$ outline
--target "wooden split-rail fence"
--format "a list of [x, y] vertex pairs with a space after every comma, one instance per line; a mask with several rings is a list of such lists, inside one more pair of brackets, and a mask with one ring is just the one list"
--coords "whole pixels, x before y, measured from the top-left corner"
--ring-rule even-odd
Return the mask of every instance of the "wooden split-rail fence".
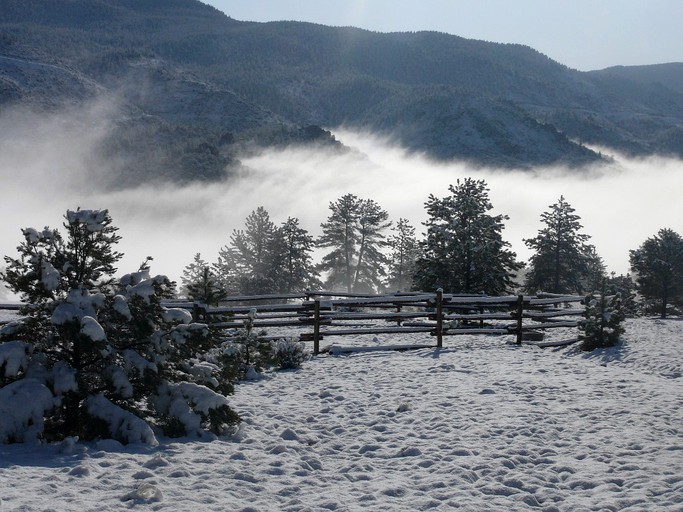
[[176, 303], [175, 307], [192, 308], [194, 320], [207, 322], [217, 328], [230, 329], [242, 327], [247, 317], [255, 311], [254, 328], [299, 327], [299, 341], [313, 342], [313, 354], [321, 352], [321, 339], [335, 336], [423, 333], [433, 337], [436, 342], [425, 346], [443, 347], [443, 337], [457, 335], [512, 335], [518, 345], [528, 341], [542, 347], [566, 345], [578, 341], [578, 336], [552, 341], [543, 341], [543, 331], [557, 328], [577, 328], [579, 317], [584, 315], [584, 296], [550, 294], [499, 296], [447, 294], [440, 291], [433, 293], [412, 292], [379, 295], [351, 294], [339, 292], [309, 291], [302, 294], [249, 296], [231, 297], [223, 306], [211, 307], [200, 304]]
[[[164, 306], [191, 310], [195, 321], [205, 322], [218, 329], [235, 329], [243, 327], [246, 319], [256, 311], [253, 327], [257, 329], [297, 328], [299, 341], [312, 342], [314, 355], [321, 352], [321, 339], [336, 336], [423, 333], [434, 338], [436, 342], [419, 346], [443, 348], [443, 337], [457, 335], [503, 335], [514, 336], [517, 345], [527, 341], [542, 347], [567, 345], [578, 340], [578, 336], [554, 341], [543, 341], [544, 333], [548, 329], [577, 327], [580, 318], [585, 312], [583, 296], [550, 294], [497, 296], [448, 294], [439, 291], [432, 293], [413, 292], [376, 295], [318, 291], [308, 291], [300, 294], [241, 296], [230, 297], [219, 306], [208, 306], [200, 303], [183, 301], [167, 301]], [[0, 309], [19, 309], [19, 304], [0, 304]], [[416, 344], [398, 348], [417, 348]]]

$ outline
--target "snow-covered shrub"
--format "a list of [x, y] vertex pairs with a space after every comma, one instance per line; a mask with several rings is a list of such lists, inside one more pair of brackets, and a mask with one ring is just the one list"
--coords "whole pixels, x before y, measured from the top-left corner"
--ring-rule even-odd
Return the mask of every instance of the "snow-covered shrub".
[[621, 335], [624, 331], [622, 324], [624, 316], [621, 310], [621, 297], [619, 293], [607, 296], [603, 285], [602, 293], [596, 292], [586, 297], [585, 302], [585, 318], [579, 324], [579, 329], [581, 333], [581, 349], [587, 351], [614, 346], [618, 343]]
[[[19, 258], [5, 258], [7, 265], [1, 276], [27, 305], [21, 313], [26, 316], [21, 325], [8, 326], [0, 331], [0, 442], [46, 439], [113, 437], [123, 442], [156, 443], [153, 428], [169, 424], [167, 407], [155, 407], [170, 389], [187, 384], [203, 388], [201, 406], [196, 403], [196, 393], [175, 394], [175, 408], [185, 399], [185, 407], [197, 412], [200, 421], [191, 424], [191, 428], [174, 429], [173, 433], [183, 435], [205, 428], [218, 432], [224, 425], [238, 420], [222, 393], [220, 367], [201, 364], [214, 344], [211, 332], [205, 324], [195, 324], [186, 312], [162, 307], [161, 301], [174, 295], [174, 283], [164, 276], [151, 276], [146, 262], [135, 272], [114, 280], [114, 264], [123, 256], [112, 249], [119, 239], [107, 210], [67, 211], [64, 237], [56, 230], [23, 229], [24, 240], [18, 248]], [[15, 406], [19, 401], [34, 402], [29, 405]], [[195, 371], [193, 361], [197, 361], [202, 371]]]
[[281, 369], [289, 369], [300, 368], [305, 361], [310, 357], [304, 343], [288, 338], [276, 340], [272, 344], [272, 357], [277, 367]]

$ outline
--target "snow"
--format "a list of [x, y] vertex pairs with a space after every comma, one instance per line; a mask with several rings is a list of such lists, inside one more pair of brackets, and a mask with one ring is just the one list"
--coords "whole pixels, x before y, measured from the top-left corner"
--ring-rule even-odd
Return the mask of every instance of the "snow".
[[103, 223], [107, 216], [109, 210], [80, 210], [74, 211], [68, 210], [66, 216], [68, 223], [71, 224], [79, 223], [84, 225], [89, 232], [96, 232], [101, 231], [105, 227]]
[[97, 309], [101, 308], [104, 304], [105, 298], [102, 293], [90, 294], [88, 290], [75, 288], [70, 290], [65, 302], [59, 303], [53, 312], [51, 319], [52, 323], [56, 325], [62, 325], [77, 320], [81, 321], [82, 317], [92, 317], [93, 321], [97, 314]]
[[20, 370], [26, 370], [28, 366], [28, 354], [29, 346], [21, 341], [9, 341], [4, 343], [0, 344], [0, 377], [13, 377], [17, 376]]
[[[38, 434], [43, 431], [43, 416], [46, 411], [52, 408], [54, 404], [52, 394], [49, 389], [37, 380], [26, 378], [0, 388], [0, 443], [5, 443], [11, 440], [28, 443], [35, 442]], [[5, 478], [4, 469], [0, 469], [0, 494], [8, 486]], [[11, 408], [5, 405], [12, 403]], [[0, 499], [5, 497], [0, 495]]]
[[164, 322], [169, 323], [175, 323], [188, 324], [192, 322], [192, 314], [188, 311], [183, 309], [177, 308], [165, 308], [162, 314], [162, 318]]
[[132, 320], [132, 315], [126, 299], [123, 295], [116, 295], [113, 300], [113, 309], [118, 313], [128, 320]]
[[103, 328], [96, 319], [90, 316], [85, 316], [81, 318], [81, 326], [80, 333], [86, 336], [95, 342], [100, 341], [106, 341], [106, 335]]
[[[239, 384], [228, 402], [244, 419], [237, 431], [213, 441], [161, 438], [158, 446], [107, 441], [74, 444], [66, 451], [62, 445], [0, 445], [0, 499], [5, 510], [115, 511], [124, 509], [184, 511], [320, 511], [429, 510], [650, 511], [683, 511], [683, 320], [628, 319], [624, 346], [586, 354], [573, 347], [554, 349], [509, 346], [498, 336], [447, 337], [443, 348], [314, 356], [299, 370], [268, 374], [259, 380]], [[416, 334], [414, 338], [378, 337], [377, 344], [427, 343], [434, 339]], [[373, 343], [368, 337], [341, 337], [334, 341], [347, 346]], [[40, 400], [33, 393], [30, 400], [19, 400], [23, 407]]]
[[44, 260], [41, 265], [41, 280], [46, 290], [51, 291], [55, 291], [59, 287], [60, 279], [60, 273], [54, 267], [52, 264]]
[[76, 373], [72, 367], [65, 361], [58, 361], [52, 369], [53, 391], [54, 389], [55, 394], [60, 395], [64, 394], [70, 391], [78, 391], [78, 385], [76, 379]]
[[118, 407], [101, 394], [97, 395], [88, 397], [85, 401], [85, 405], [89, 413], [105, 421], [110, 427], [112, 436], [117, 440], [126, 443], [142, 443], [156, 447], [158, 443], [152, 430], [145, 421], [130, 412]]

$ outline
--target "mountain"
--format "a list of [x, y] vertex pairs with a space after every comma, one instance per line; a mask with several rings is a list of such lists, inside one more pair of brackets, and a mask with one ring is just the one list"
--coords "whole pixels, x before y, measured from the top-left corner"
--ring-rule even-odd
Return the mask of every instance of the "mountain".
[[683, 157], [683, 64], [610, 69], [588, 73], [572, 70], [526, 46], [478, 41], [435, 32], [384, 33], [296, 22], [255, 23], [238, 21], [196, 0], [0, 0], [0, 109], [22, 107], [48, 111], [104, 99], [118, 106], [109, 132], [101, 147], [102, 157], [117, 157], [124, 184], [138, 179], [217, 180], [239, 165], [239, 155], [252, 145], [313, 144], [340, 146], [328, 130], [341, 126], [378, 132], [410, 149], [442, 160], [457, 159], [476, 165], [523, 168], [554, 164], [579, 166], [602, 158], [586, 146], [608, 147], [633, 155], [663, 154]]

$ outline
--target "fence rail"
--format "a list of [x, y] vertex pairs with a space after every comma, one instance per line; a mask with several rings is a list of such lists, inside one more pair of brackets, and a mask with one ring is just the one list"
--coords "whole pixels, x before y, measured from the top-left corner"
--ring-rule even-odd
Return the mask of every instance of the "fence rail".
[[[576, 327], [579, 319], [571, 318], [584, 314], [584, 296], [543, 294], [535, 296], [516, 295], [495, 297], [491, 296], [416, 292], [379, 295], [318, 291], [307, 291], [300, 294], [241, 296], [229, 297], [221, 306], [213, 307], [198, 303], [179, 300], [165, 301], [164, 306], [191, 310], [195, 321], [204, 321], [219, 329], [233, 329], [242, 327], [247, 316], [255, 310], [257, 314], [254, 328], [298, 327], [300, 341], [313, 342], [313, 354], [320, 353], [320, 341], [327, 337], [357, 335], [425, 333], [435, 338], [435, 347], [442, 347], [444, 337], [459, 335], [513, 335], [517, 344], [521, 344], [531, 331], [537, 338], [543, 336], [538, 332], [556, 328]], [[576, 337], [568, 340], [535, 343], [540, 346], [557, 346], [577, 341]], [[0, 309], [18, 311], [22, 305], [17, 303], [0, 303]], [[382, 321], [393, 325], [381, 325]]]
[[[579, 320], [570, 318], [584, 314], [584, 307], [568, 306], [584, 303], [584, 296], [541, 294], [534, 296], [519, 295], [496, 297], [480, 295], [465, 295], [437, 293], [402, 293], [382, 295], [350, 294], [323, 291], [317, 292], [308, 291], [300, 295], [279, 296], [275, 295], [267, 296], [268, 300], [300, 300], [296, 303], [254, 304], [213, 307], [191, 304], [197, 320], [207, 321], [215, 316], [230, 315], [227, 320], [212, 323], [216, 328], [240, 328], [250, 311], [255, 310], [257, 314], [253, 327], [299, 327], [299, 340], [313, 343], [313, 354], [320, 354], [320, 341], [327, 337], [357, 335], [424, 333], [435, 337], [435, 347], [442, 347], [445, 336], [482, 334], [515, 336], [517, 344], [522, 344], [528, 332], [533, 332], [538, 337], [538, 331], [564, 327], [576, 327]], [[577, 341], [578, 336], [568, 340], [536, 343], [540, 346], [557, 346]], [[233, 298], [237, 302], [263, 300], [266, 296], [257, 297]], [[384, 321], [392, 326], [378, 324], [370, 325], [361, 322]]]

